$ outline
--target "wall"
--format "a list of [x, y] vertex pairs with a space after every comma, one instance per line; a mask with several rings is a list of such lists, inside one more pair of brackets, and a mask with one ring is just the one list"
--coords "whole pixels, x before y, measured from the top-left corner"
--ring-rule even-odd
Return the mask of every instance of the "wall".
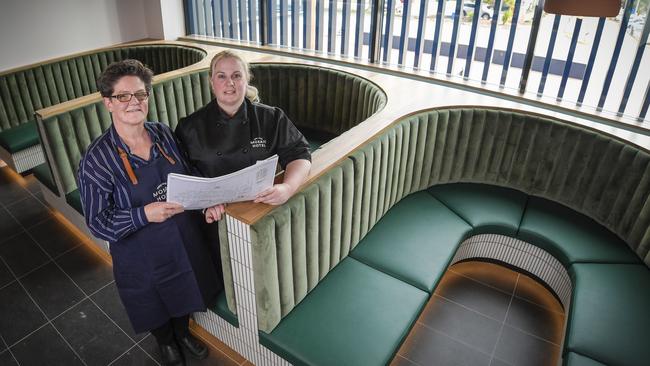
[[[169, 24], [167, 28], [184, 27], [181, 0], [2, 0], [0, 15], [0, 71], [78, 52], [145, 38], [159, 38], [176, 39], [165, 37], [164, 25]], [[166, 20], [162, 14], [162, 8], [167, 11]], [[180, 6], [181, 14], [173, 13]]]

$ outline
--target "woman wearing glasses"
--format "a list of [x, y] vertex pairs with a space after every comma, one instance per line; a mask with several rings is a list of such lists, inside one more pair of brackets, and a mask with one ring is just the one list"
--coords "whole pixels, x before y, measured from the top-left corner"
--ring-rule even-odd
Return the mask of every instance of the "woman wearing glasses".
[[190, 170], [178, 149], [171, 130], [163, 124], [146, 122], [149, 94], [153, 73], [137, 60], [125, 60], [112, 64], [102, 73], [97, 82], [104, 104], [111, 114], [113, 122], [110, 128], [92, 143], [80, 162], [78, 178], [86, 223], [95, 237], [109, 241], [116, 285], [132, 325], [137, 333], [151, 331], [159, 344], [164, 362], [168, 365], [184, 365], [183, 354], [199, 359], [207, 357], [208, 349], [188, 332], [189, 313], [205, 310], [220, 290], [221, 285], [199, 225], [201, 217], [195, 217], [196, 212], [185, 212], [182, 206], [166, 202], [166, 178], [169, 173], [189, 174]]

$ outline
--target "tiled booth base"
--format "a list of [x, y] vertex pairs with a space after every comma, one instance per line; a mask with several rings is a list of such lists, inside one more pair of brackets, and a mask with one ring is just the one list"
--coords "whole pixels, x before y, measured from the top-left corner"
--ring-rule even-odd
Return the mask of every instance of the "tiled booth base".
[[[230, 263], [232, 268], [239, 327], [235, 327], [212, 312], [195, 314], [195, 319], [199, 325], [247, 359], [255, 365], [290, 365], [288, 362], [265, 347], [259, 342], [251, 250], [251, 239], [250, 226], [227, 215], [226, 221], [229, 246]], [[451, 264], [471, 259], [490, 259], [505, 263], [525, 271], [538, 278], [553, 290], [566, 310], [571, 297], [572, 289], [569, 275], [561, 264], [554, 257], [537, 247], [517, 239], [502, 235], [482, 234], [468, 238], [460, 244]]]
[[246, 224], [227, 215], [226, 220], [228, 235], [230, 261], [232, 269], [239, 327], [235, 327], [212, 312], [194, 314], [196, 322], [205, 329], [255, 365], [291, 365], [289, 363], [259, 343], [256, 303], [251, 251], [250, 227]]

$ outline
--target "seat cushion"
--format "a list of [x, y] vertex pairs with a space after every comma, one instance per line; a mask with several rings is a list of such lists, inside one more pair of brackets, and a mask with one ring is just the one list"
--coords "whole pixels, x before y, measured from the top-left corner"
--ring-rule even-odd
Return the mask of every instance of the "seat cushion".
[[583, 262], [624, 263], [640, 263], [640, 258], [629, 248], [627, 244], [611, 232], [590, 218], [560, 204], [544, 199], [536, 197], [530, 197], [519, 231], [518, 237], [523, 240], [539, 246], [557, 258], [567, 267], [572, 263]]
[[59, 194], [53, 177], [48, 164], [44, 163], [33, 168], [32, 171], [36, 179], [50, 190], [50, 191], [58, 196]]
[[79, 191], [78, 189], [66, 194], [66, 202], [81, 214], [83, 215], [83, 210]]
[[650, 348], [647, 343], [650, 338], [650, 270], [644, 264], [604, 264], [578, 263], [569, 268], [575, 285], [565, 344], [566, 350], [575, 352], [605, 364], [634, 365], [647, 365], [650, 359]]
[[429, 295], [425, 292], [361, 263], [353, 258], [347, 257], [337, 265], [301, 303], [288, 314], [270, 334], [260, 332], [260, 342], [295, 365], [386, 365], [392, 358], [426, 302]]
[[597, 361], [579, 354], [572, 352], [568, 352], [563, 358], [563, 365], [566, 366], [605, 366], [605, 365]]
[[520, 191], [491, 185], [458, 183], [435, 186], [427, 189], [433, 196], [470, 224], [474, 229], [473, 234], [493, 233], [511, 236], [515, 236], [520, 224], [528, 196]]
[[33, 146], [40, 144], [35, 120], [31, 120], [17, 126], [0, 132], [0, 146], [12, 154]]
[[236, 314], [232, 313], [228, 307], [226, 298], [225, 291], [221, 291], [217, 297], [217, 301], [215, 306], [211, 308], [211, 310], [232, 325], [236, 327], [240, 327], [239, 326], [238, 318]]
[[425, 291], [431, 292], [451, 260], [459, 244], [471, 231], [471, 226], [424, 190], [407, 196], [390, 209], [350, 254], [353, 258], [404, 281]]

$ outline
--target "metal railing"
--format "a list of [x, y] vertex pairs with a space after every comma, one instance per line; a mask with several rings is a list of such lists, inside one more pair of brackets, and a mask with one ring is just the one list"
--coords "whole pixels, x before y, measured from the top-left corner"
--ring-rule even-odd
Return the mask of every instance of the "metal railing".
[[434, 77], [474, 81], [486, 86], [513, 91], [528, 98], [574, 103], [576, 108], [588, 106], [595, 110], [648, 122], [650, 100], [650, 59], [648, 38], [649, 34], [650, 0], [627, 0], [616, 18], [583, 18], [543, 13], [543, 0], [222, 0], [185, 0], [187, 33], [210, 37], [231, 39], [294, 50], [310, 50], [318, 54], [368, 61], [372, 63], [401, 66], [404, 70], [427, 71]]

